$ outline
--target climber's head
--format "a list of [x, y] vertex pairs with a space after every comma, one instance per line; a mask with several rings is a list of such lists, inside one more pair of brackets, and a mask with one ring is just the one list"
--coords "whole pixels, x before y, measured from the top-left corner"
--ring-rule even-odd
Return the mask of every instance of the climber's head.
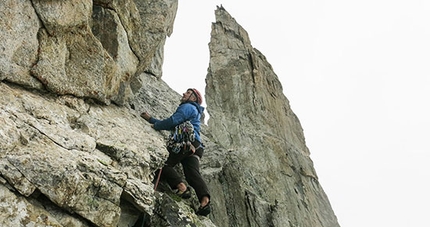
[[197, 102], [200, 106], [202, 103], [202, 98], [201, 94], [197, 89], [193, 88], [189, 88], [183, 95], [181, 99], [181, 102], [187, 102], [191, 101], [192, 102]]

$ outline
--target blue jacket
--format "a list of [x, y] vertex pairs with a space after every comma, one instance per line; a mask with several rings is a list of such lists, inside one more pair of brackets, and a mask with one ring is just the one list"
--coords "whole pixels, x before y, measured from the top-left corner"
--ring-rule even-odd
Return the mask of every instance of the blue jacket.
[[153, 124], [155, 130], [173, 130], [175, 126], [184, 122], [188, 120], [193, 124], [195, 135], [196, 140], [201, 142], [200, 133], [200, 118], [205, 108], [201, 106], [195, 102], [186, 102], [180, 104], [176, 110], [170, 117], [163, 120], [159, 120], [152, 117], [149, 119], [149, 123]]

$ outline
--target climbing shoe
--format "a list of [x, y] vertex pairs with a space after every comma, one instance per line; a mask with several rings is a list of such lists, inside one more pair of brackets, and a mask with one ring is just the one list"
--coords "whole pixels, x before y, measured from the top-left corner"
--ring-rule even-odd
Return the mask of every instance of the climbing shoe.
[[191, 197], [191, 192], [188, 186], [187, 189], [183, 192], [182, 192], [178, 190], [177, 191], [175, 194], [180, 197], [184, 199], [187, 199]]
[[209, 215], [211, 211], [210, 202], [208, 202], [205, 206], [201, 207], [201, 205], [196, 212], [197, 215], [205, 216]]

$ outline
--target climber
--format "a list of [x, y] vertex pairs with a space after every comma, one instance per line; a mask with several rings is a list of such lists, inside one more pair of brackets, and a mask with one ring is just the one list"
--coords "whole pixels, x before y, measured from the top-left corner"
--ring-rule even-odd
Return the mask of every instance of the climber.
[[159, 120], [152, 117], [146, 112], [141, 113], [141, 117], [148, 121], [155, 130], [172, 130], [176, 126], [188, 120], [194, 125], [195, 140], [192, 144], [195, 149], [193, 152], [187, 152], [185, 151], [177, 153], [169, 152], [169, 155], [162, 169], [158, 170], [156, 174], [160, 173], [160, 180], [167, 182], [172, 189], [182, 198], [186, 199], [191, 197], [191, 192], [174, 168], [178, 163], [182, 164], [184, 174], [186, 180], [195, 191], [200, 203], [200, 207], [197, 209], [196, 214], [206, 216], [211, 212], [210, 203], [210, 195], [207, 186], [200, 173], [199, 166], [199, 162], [202, 157], [204, 150], [201, 140], [200, 133], [200, 119], [203, 113], [204, 108], [201, 106], [202, 102], [202, 97], [200, 93], [197, 89], [191, 88], [185, 92], [180, 100], [180, 104], [174, 113], [170, 117], [163, 120]]

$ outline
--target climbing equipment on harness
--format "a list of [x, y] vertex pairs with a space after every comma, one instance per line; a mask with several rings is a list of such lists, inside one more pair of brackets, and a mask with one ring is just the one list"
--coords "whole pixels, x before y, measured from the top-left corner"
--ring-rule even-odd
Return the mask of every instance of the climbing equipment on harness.
[[187, 148], [194, 153], [196, 148], [191, 144], [195, 141], [195, 139], [194, 128], [190, 121], [186, 121], [176, 126], [174, 130], [171, 133], [167, 141], [166, 146], [168, 151], [172, 153], [177, 154], [182, 151], [187, 151]]

